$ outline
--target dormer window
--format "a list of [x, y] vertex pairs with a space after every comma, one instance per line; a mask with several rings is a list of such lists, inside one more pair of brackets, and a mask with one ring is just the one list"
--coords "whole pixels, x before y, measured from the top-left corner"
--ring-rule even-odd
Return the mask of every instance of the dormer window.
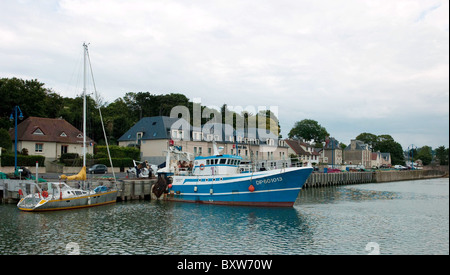
[[66, 133], [64, 132], [63, 131], [60, 135], [60, 137], [67, 137]]
[[81, 133], [80, 132], [77, 136], [77, 138], [83, 138], [83, 134]]
[[136, 138], [139, 142], [141, 140], [144, 134], [143, 132], [137, 132], [136, 134]]
[[198, 141], [200, 141], [202, 137], [202, 133], [200, 132], [193, 132], [193, 140]]
[[33, 135], [46, 135], [40, 130], [42, 129], [38, 128], [33, 132]]

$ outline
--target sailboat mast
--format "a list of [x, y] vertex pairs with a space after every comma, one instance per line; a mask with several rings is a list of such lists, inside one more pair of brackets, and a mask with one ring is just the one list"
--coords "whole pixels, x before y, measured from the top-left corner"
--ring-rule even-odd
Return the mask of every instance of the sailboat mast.
[[84, 51], [84, 67], [83, 86], [83, 167], [86, 167], [86, 88], [87, 70], [86, 66], [87, 62], [87, 57], [88, 45], [85, 43], [83, 43]]

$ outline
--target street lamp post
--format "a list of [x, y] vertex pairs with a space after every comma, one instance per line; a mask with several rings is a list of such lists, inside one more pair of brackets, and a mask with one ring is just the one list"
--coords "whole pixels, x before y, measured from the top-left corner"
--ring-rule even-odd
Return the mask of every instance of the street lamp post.
[[[23, 115], [21, 110], [19, 106], [17, 105], [16, 105], [13, 110], [13, 113], [11, 113], [10, 118], [11, 122], [14, 118], [15, 124], [15, 168], [14, 172], [16, 175], [17, 171], [17, 134], [17, 118], [19, 118], [21, 120], [23, 119]], [[18, 110], [20, 112], [18, 117]]]
[[413, 155], [414, 157], [414, 152], [413, 150], [418, 148], [413, 144], [412, 144], [408, 146], [408, 160], [409, 162], [409, 157], [411, 154], [411, 169], [414, 170], [414, 160]]

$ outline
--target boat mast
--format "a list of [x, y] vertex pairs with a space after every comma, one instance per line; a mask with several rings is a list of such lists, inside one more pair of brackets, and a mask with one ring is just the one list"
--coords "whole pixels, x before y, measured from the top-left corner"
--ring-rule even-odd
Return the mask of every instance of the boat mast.
[[116, 183], [116, 178], [113, 164], [109, 147], [108, 139], [107, 137], [105, 128], [102, 114], [101, 110], [100, 97], [97, 91], [92, 68], [92, 62], [91, 64], [89, 53], [86, 44], [85, 51], [85, 58], [89, 64], [89, 69], [91, 74], [92, 82], [94, 90], [95, 98], [97, 106], [99, 113], [101, 123], [104, 136], [105, 140], [106, 148], [107, 148], [108, 156], [112, 170], [113, 177], [114, 179], [114, 183]]
[[86, 167], [86, 77], [87, 72], [86, 65], [87, 57], [88, 45], [85, 43], [83, 43], [84, 51], [84, 67], [83, 86], [83, 167]]

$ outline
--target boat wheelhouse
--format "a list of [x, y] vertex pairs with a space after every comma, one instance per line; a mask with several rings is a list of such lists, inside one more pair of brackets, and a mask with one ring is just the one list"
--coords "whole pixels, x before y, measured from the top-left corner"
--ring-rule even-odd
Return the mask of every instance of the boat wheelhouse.
[[226, 175], [231, 174], [236, 174], [240, 172], [239, 167], [242, 161], [242, 157], [233, 155], [215, 155], [217, 156], [202, 157], [200, 156], [195, 158], [193, 170], [193, 175], [196, 176]]

